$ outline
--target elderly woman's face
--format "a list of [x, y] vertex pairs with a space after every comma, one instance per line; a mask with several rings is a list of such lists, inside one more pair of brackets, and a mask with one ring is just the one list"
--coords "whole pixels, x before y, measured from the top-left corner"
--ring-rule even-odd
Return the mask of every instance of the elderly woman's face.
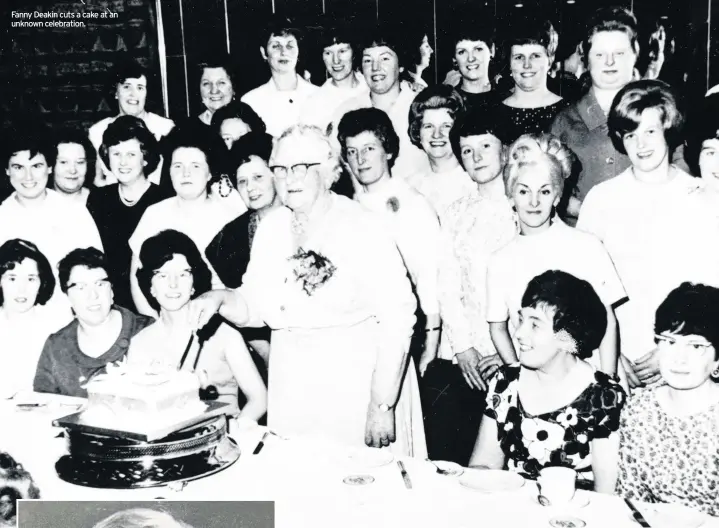
[[502, 161], [502, 143], [498, 138], [491, 134], [483, 134], [475, 136], [461, 137], [459, 143], [461, 158], [461, 162], [465, 170], [476, 183], [482, 185], [490, 182], [496, 179], [501, 174], [503, 166]]
[[550, 221], [552, 210], [559, 202], [560, 196], [552, 181], [550, 167], [544, 160], [538, 160], [537, 162], [525, 165], [519, 168], [517, 179], [512, 190], [511, 201], [517, 213], [523, 232], [530, 230], [534, 232], [541, 231], [550, 227]]
[[299, 45], [294, 35], [272, 35], [268, 41], [266, 46], [264, 55], [272, 71], [284, 73], [290, 73], [295, 72], [297, 65], [299, 54]]
[[220, 134], [228, 149], [230, 149], [234, 143], [234, 142], [251, 131], [251, 128], [242, 120], [238, 118], [230, 118], [223, 121], [220, 126]]
[[73, 267], [68, 278], [67, 289], [67, 295], [77, 319], [87, 325], [96, 326], [105, 322], [109, 317], [114, 299], [113, 290], [106, 271], [101, 268], [90, 269], [84, 266], [79, 265]]
[[145, 111], [145, 107], [147, 91], [147, 78], [143, 75], [138, 78], [127, 78], [121, 83], [117, 84], [116, 91], [116, 97], [121, 115], [126, 115], [139, 116]]
[[44, 154], [38, 153], [31, 157], [30, 151], [26, 150], [17, 152], [10, 157], [6, 174], [9, 176], [11, 185], [20, 197], [27, 200], [37, 199], [44, 194], [46, 189], [49, 175], [52, 169], [49, 167]]
[[146, 163], [140, 142], [136, 139], [130, 139], [108, 147], [108, 156], [110, 165], [109, 169], [121, 184], [127, 185], [132, 183], [143, 176]]
[[283, 139], [276, 144], [270, 160], [270, 166], [273, 170], [277, 192], [283, 204], [294, 211], [299, 212], [309, 212], [318, 198], [326, 193], [331, 185], [331, 175], [328, 166], [329, 154], [328, 147], [323, 140], [307, 136], [290, 136]]
[[458, 69], [463, 78], [470, 80], [488, 79], [488, 69], [491, 58], [491, 51], [485, 42], [479, 41], [462, 40], [456, 43], [454, 56]]
[[546, 87], [547, 80], [547, 76], [550, 66], [550, 60], [547, 54], [547, 50], [541, 45], [537, 44], [526, 44], [524, 45], [515, 45], [511, 46], [510, 63], [511, 74], [516, 86], [523, 91], [533, 91]]
[[267, 164], [264, 160], [257, 156], [252, 155], [250, 160], [238, 167], [236, 175], [236, 182], [238, 191], [248, 209], [255, 210], [259, 210], [269, 206], [275, 201], [276, 193], [274, 182], [274, 177]]
[[426, 154], [432, 159], [442, 159], [454, 156], [449, 138], [450, 132], [454, 123], [454, 119], [446, 108], [433, 109], [425, 110], [422, 117], [422, 122], [419, 133], [420, 141], [422, 147]]
[[200, 83], [200, 88], [202, 101], [206, 108], [214, 112], [216, 110], [228, 104], [234, 96], [234, 92], [231, 80], [226, 70], [220, 66], [216, 68], [204, 68]]
[[7, 270], [0, 279], [0, 288], [2, 288], [3, 298], [4, 299], [2, 307], [6, 312], [13, 313], [24, 313], [31, 309], [35, 304], [41, 283], [37, 262], [28, 258], [26, 258], [19, 263], [15, 264], [14, 268]]
[[611, 90], [619, 90], [632, 81], [637, 56], [631, 44], [629, 36], [621, 31], [602, 31], [592, 37], [589, 51], [587, 55], [587, 62], [593, 86], [600, 89]]
[[68, 194], [74, 194], [81, 191], [86, 178], [87, 168], [87, 162], [85, 150], [82, 145], [75, 143], [60, 143], [57, 147], [57, 156], [54, 168], [54, 183], [56, 190]]
[[194, 147], [182, 147], [175, 149], [172, 155], [170, 167], [170, 175], [173, 187], [178, 197], [185, 200], [194, 200], [206, 196], [207, 192], [207, 186], [211, 178], [209, 166], [205, 155], [203, 151]]
[[335, 82], [339, 82], [345, 79], [352, 73], [353, 51], [351, 45], [347, 43], [338, 43], [324, 48], [323, 53], [323, 59], [327, 72]]
[[518, 356], [523, 366], [532, 369], [539, 369], [554, 360], [563, 349], [569, 351], [570, 347], [565, 344], [558, 333], [555, 333], [553, 326], [553, 314], [550, 310], [543, 308], [523, 307], [519, 315], [519, 325], [515, 334], [519, 345]]
[[699, 164], [701, 176], [706, 186], [713, 191], [719, 192], [719, 139], [714, 138], [703, 141], [699, 157]]
[[719, 367], [719, 362], [716, 358], [716, 350], [706, 338], [698, 335], [678, 335], [667, 332], [657, 336], [659, 365], [660, 372], [664, 381], [671, 387], [678, 390], [687, 390], [696, 388], [709, 380], [711, 373]]
[[177, 311], [186, 305], [191, 299], [193, 293], [194, 293], [192, 269], [184, 255], [175, 254], [172, 258], [155, 271], [151, 280], [151, 294], [162, 308], [168, 311]]
[[662, 121], [661, 111], [656, 107], [643, 110], [639, 124], [634, 131], [627, 133], [623, 136], [623, 143], [631, 163], [635, 170], [647, 173], [656, 169], [668, 162], [669, 150]]

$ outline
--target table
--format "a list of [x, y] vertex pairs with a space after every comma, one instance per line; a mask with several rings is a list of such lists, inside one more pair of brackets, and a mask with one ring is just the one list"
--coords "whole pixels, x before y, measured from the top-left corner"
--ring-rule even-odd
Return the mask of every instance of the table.
[[[167, 487], [132, 490], [106, 490], [80, 487], [64, 482], [55, 474], [54, 463], [66, 450], [65, 440], [57, 435], [62, 431], [51, 426], [52, 419], [69, 414], [68, 408], [59, 405], [21, 411], [6, 403], [0, 406], [0, 413], [4, 426], [0, 434], [0, 446], [14, 457], [30, 472], [37, 483], [45, 500], [150, 500], [159, 498], [186, 501], [225, 500], [276, 500], [276, 526], [324, 528], [394, 526], [459, 528], [500, 526], [504, 528], [547, 527], [556, 510], [540, 506], [535, 500], [537, 493], [536, 485], [530, 481], [517, 491], [487, 494], [463, 487], [457, 478], [437, 474], [434, 466], [426, 461], [410, 458], [402, 458], [414, 486], [407, 490], [395, 462], [375, 467], [347, 456], [347, 447], [334, 446], [309, 438], [285, 439], [272, 435], [266, 438], [264, 447], [258, 455], [251, 454], [267, 429], [257, 426], [232, 433], [242, 452], [239, 460], [226, 470], [200, 480], [190, 482], [182, 489]], [[638, 528], [624, 502], [617, 497], [578, 490], [577, 494], [589, 496], [590, 502], [587, 506], [566, 513], [584, 520], [588, 528]], [[354, 486], [343, 483], [345, 477], [354, 474], [371, 475], [376, 480], [368, 485]], [[708, 518], [702, 528], [719, 528], [719, 519]]]

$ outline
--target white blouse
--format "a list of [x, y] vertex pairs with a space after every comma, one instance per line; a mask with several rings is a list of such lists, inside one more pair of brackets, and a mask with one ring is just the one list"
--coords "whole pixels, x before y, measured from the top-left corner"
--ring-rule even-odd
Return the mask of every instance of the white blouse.
[[410, 185], [427, 198], [439, 217], [441, 224], [445, 221], [444, 217], [447, 210], [453, 203], [476, 192], [477, 185], [460, 165], [449, 171], [436, 173], [430, 169], [413, 174], [407, 181]]

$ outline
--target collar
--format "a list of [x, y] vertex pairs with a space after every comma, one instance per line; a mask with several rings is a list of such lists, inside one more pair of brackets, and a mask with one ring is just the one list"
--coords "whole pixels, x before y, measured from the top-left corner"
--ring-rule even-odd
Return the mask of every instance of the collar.
[[599, 105], [594, 95], [593, 89], [590, 88], [587, 94], [580, 99], [577, 103], [577, 111], [589, 130], [593, 130], [607, 124], [607, 117]]

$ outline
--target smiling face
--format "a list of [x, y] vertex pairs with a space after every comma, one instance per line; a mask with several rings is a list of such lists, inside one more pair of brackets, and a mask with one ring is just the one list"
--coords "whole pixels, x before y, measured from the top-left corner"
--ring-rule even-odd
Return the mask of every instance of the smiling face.
[[482, 134], [477, 136], [460, 137], [459, 142], [461, 157], [461, 162], [465, 170], [476, 183], [481, 185], [491, 182], [501, 175], [503, 166], [502, 161], [502, 143], [498, 138], [491, 134]]
[[703, 140], [701, 151], [699, 157], [699, 164], [701, 176], [707, 188], [719, 193], [719, 139], [713, 138]]
[[35, 304], [41, 284], [37, 263], [35, 260], [26, 258], [12, 268], [6, 271], [0, 278], [0, 288], [2, 288], [3, 298], [4, 299], [2, 309], [10, 313], [24, 313], [31, 309]]
[[519, 345], [519, 358], [523, 366], [532, 369], [540, 369], [555, 359], [558, 355], [567, 352], [562, 352], [562, 344], [553, 327], [553, 313], [551, 309], [525, 307], [520, 310], [519, 323], [515, 336]]
[[87, 163], [86, 154], [83, 146], [76, 143], [60, 143], [57, 147], [57, 156], [54, 169], [54, 185], [56, 190], [68, 194], [74, 194], [81, 191], [86, 178], [87, 168]]
[[322, 57], [328, 73], [335, 83], [342, 81], [352, 74], [353, 51], [349, 43], [338, 43], [324, 48]]
[[259, 210], [269, 206], [275, 201], [276, 193], [273, 175], [265, 161], [259, 157], [253, 155], [248, 162], [244, 163], [238, 167], [236, 175], [236, 182], [238, 191], [248, 209], [253, 210]]
[[516, 86], [523, 91], [533, 91], [545, 88], [547, 81], [547, 76], [550, 66], [550, 60], [544, 47], [538, 44], [526, 44], [524, 45], [513, 45], [511, 48], [510, 62], [511, 74]]
[[648, 108], [642, 113], [639, 125], [634, 131], [624, 134], [623, 143], [634, 170], [647, 173], [659, 168], [663, 165], [668, 163], [669, 150], [659, 108]]
[[363, 51], [362, 62], [362, 72], [369, 87], [372, 92], [378, 94], [384, 94], [399, 86], [399, 75], [402, 70], [399, 65], [398, 56], [392, 49], [386, 46], [378, 46], [367, 48]]
[[120, 113], [122, 115], [140, 116], [144, 112], [147, 93], [147, 78], [143, 75], [139, 78], [127, 78], [121, 83], [117, 84], [115, 98], [117, 99]]
[[145, 165], [144, 156], [139, 141], [135, 139], [130, 139], [119, 143], [108, 148], [108, 156], [110, 164], [110, 169], [113, 174], [121, 184], [126, 185], [133, 183], [139, 178], [143, 177]]
[[719, 367], [719, 362], [716, 358], [716, 350], [706, 338], [696, 335], [680, 335], [667, 332], [657, 336], [659, 352], [659, 367], [662, 378], [670, 387], [679, 390], [688, 390], [697, 388], [709, 380], [711, 373]]
[[230, 149], [234, 143], [236, 141], [241, 137], [251, 131], [251, 128], [242, 120], [238, 118], [231, 118], [229, 119], [225, 119], [220, 126], [220, 134], [228, 149]]
[[220, 66], [215, 68], [204, 68], [200, 83], [200, 89], [202, 101], [206, 108], [213, 112], [218, 109], [225, 106], [232, 100], [234, 93], [232, 82], [226, 70]]
[[446, 108], [433, 109], [425, 110], [422, 117], [422, 124], [419, 131], [420, 142], [423, 149], [429, 158], [436, 160], [443, 159], [454, 156], [449, 139], [450, 132], [454, 123], [454, 119]]
[[392, 156], [386, 152], [379, 138], [373, 133], [368, 131], [365, 131], [356, 136], [346, 138], [346, 150], [347, 162], [353, 175], [362, 185], [370, 186], [389, 176], [390, 172], [388, 163]]
[[488, 80], [488, 69], [492, 54], [490, 49], [484, 41], [478, 41], [462, 40], [456, 43], [454, 57], [459, 71], [463, 78], [469, 81]]
[[105, 270], [101, 268], [89, 269], [83, 265], [73, 266], [68, 279], [67, 295], [77, 319], [88, 326], [96, 326], [106, 321], [109, 317], [114, 299], [113, 290]]
[[629, 36], [621, 31], [602, 31], [594, 35], [591, 40], [590, 49], [587, 56], [587, 62], [593, 86], [600, 89], [611, 90], [619, 90], [632, 81], [637, 55], [631, 44]]
[[559, 204], [560, 196], [552, 181], [549, 164], [542, 159], [534, 163], [530, 163], [520, 167], [515, 185], [512, 191], [511, 201], [517, 213], [521, 228], [523, 234], [540, 232], [550, 228], [553, 208]]
[[266, 47], [261, 49], [263, 57], [269, 64], [271, 71], [279, 73], [295, 73], [299, 54], [299, 47], [296, 37], [292, 35], [272, 35], [269, 39]]
[[27, 200], [31, 200], [36, 199], [44, 195], [48, 181], [48, 177], [52, 170], [48, 165], [45, 156], [39, 153], [31, 157], [29, 151], [25, 150], [14, 153], [9, 159], [8, 166], [5, 173], [9, 176], [11, 185], [20, 197]]
[[184, 255], [175, 254], [172, 258], [155, 271], [151, 280], [151, 288], [150, 293], [156, 300], [162, 309], [169, 311], [176, 311], [184, 307], [191, 299], [194, 291], [192, 270]]

